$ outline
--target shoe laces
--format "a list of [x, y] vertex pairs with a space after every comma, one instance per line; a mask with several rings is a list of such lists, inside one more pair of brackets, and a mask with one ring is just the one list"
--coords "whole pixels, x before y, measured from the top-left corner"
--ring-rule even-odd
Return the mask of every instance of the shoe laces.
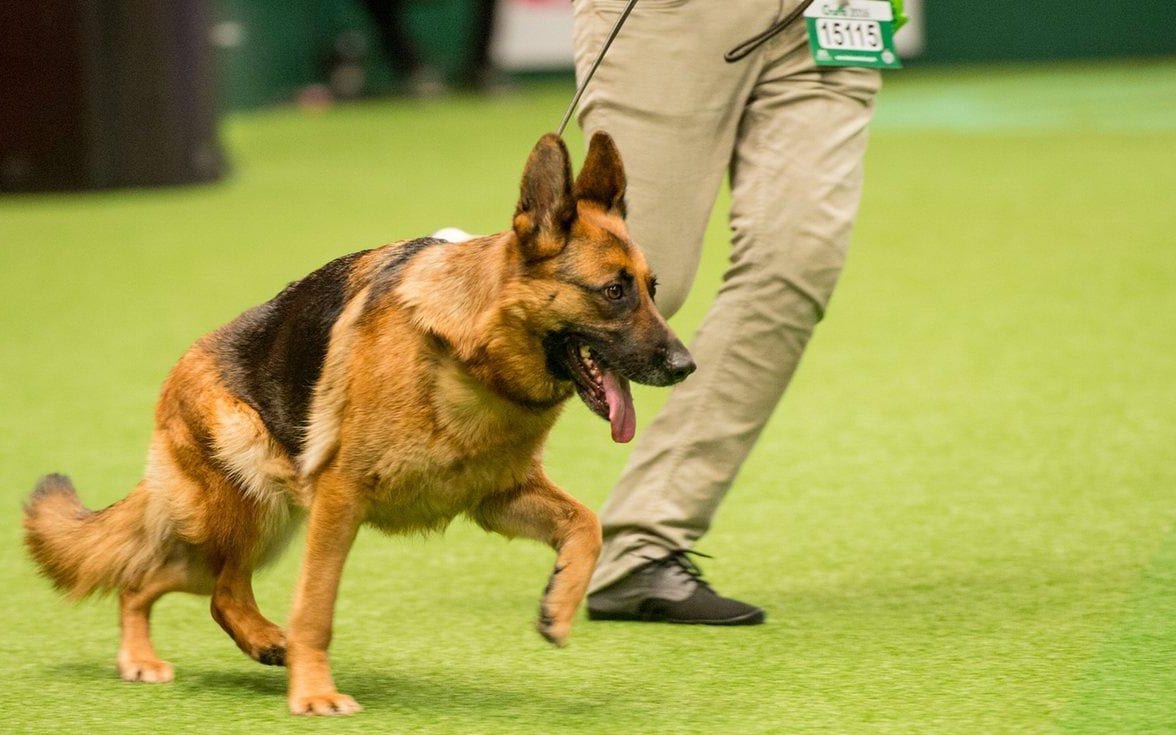
[[684, 548], [672, 549], [669, 554], [661, 557], [641, 556], [650, 561], [650, 566], [667, 567], [673, 568], [675, 572], [687, 575], [692, 581], [708, 590], [713, 591], [710, 585], [703, 578], [703, 572], [690, 557], [695, 556], [710, 559], [715, 557], [704, 553]]

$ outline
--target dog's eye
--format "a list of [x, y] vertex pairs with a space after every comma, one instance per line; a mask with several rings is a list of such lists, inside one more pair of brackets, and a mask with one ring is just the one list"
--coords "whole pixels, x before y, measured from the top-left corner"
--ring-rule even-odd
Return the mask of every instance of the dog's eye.
[[604, 293], [607, 298], [611, 300], [621, 300], [624, 296], [624, 289], [622, 285], [618, 284], [612, 284], [604, 288]]
[[649, 282], [649, 291], [651, 299], [655, 299], [658, 283], [657, 278], [652, 278]]

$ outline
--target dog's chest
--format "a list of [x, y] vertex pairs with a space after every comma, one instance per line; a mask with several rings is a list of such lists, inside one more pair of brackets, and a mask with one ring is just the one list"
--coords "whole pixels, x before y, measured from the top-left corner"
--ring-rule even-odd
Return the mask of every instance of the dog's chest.
[[409, 451], [396, 458], [388, 457], [380, 471], [372, 494], [368, 522], [389, 532], [441, 529], [456, 516], [474, 509], [489, 496], [508, 491], [524, 482], [533, 467], [532, 454], [513, 448], [476, 455], [455, 456], [436, 451], [435, 446], [432, 451]]
[[379, 459], [369, 468], [376, 479], [368, 518], [371, 523], [391, 532], [441, 528], [457, 515], [475, 509], [487, 496], [508, 491], [525, 482], [536, 466], [539, 449], [559, 411], [533, 411], [504, 400], [460, 370], [444, 363], [429, 377], [423, 399], [396, 433], [380, 432], [390, 442], [377, 445]]
[[442, 527], [457, 515], [474, 509], [488, 496], [510, 490], [522, 484], [534, 469], [539, 445], [547, 431], [518, 419], [512, 422], [484, 406], [480, 411], [438, 411], [431, 431], [417, 436], [400, 447], [386, 451], [377, 472], [376, 511], [381, 526], [391, 530]]

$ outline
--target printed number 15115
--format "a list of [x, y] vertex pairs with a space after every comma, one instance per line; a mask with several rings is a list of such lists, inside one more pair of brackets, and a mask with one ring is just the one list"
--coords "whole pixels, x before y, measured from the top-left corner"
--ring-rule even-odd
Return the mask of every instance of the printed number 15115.
[[825, 48], [843, 50], [877, 51], [883, 48], [882, 36], [877, 22], [868, 20], [837, 20], [825, 18], [820, 18], [816, 24], [821, 43]]

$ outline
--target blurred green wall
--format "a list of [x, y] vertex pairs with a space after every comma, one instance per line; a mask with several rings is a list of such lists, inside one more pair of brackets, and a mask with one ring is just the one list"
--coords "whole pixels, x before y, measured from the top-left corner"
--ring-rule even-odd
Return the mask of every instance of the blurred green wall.
[[[926, 46], [920, 61], [1038, 60], [1043, 59], [1176, 54], [1176, 3], [1172, 0], [1139, 0], [1129, 3], [1108, 0], [924, 0]], [[303, 86], [324, 81], [332, 51], [340, 37], [349, 32], [368, 41], [364, 65], [369, 90], [388, 87], [393, 81], [371, 32], [370, 22], [356, 0], [215, 0], [219, 23], [213, 34], [219, 48], [222, 97], [225, 109], [247, 108], [290, 100]], [[467, 59], [471, 8], [469, 0], [417, 0], [408, 4], [409, 24], [425, 58], [452, 78]], [[736, 0], [691, 0], [697, 2], [723, 2]]]
[[1112, 56], [1147, 56], [1176, 54], [1176, 3], [1171, 0], [1028, 0], [923, 0], [926, 35], [926, 50], [922, 59], [932, 61], [1034, 60], [1082, 58]]
[[[340, 37], [350, 33], [366, 40], [367, 51], [364, 65], [370, 84], [378, 89], [393, 82], [363, 8], [354, 0], [216, 0], [217, 22], [212, 34], [220, 59], [222, 100], [226, 109], [240, 109], [288, 101], [304, 86], [325, 81], [331, 58]], [[468, 0], [419, 0], [408, 5], [408, 23], [423, 57], [450, 76], [455, 76], [467, 58], [471, 11]]]

